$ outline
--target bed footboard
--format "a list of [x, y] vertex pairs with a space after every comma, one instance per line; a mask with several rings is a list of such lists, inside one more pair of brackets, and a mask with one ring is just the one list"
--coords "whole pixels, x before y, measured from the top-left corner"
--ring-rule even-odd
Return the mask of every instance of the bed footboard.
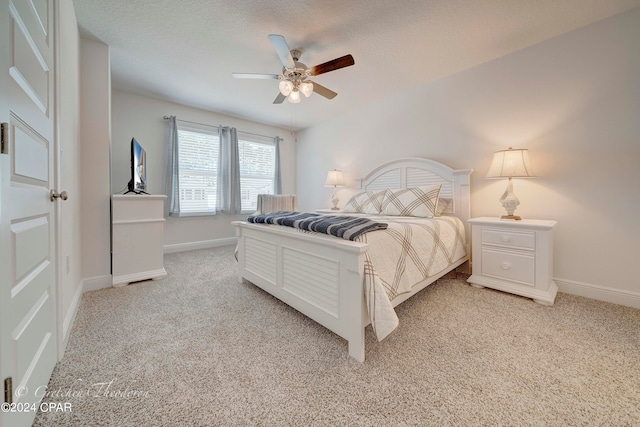
[[366, 306], [363, 286], [364, 262], [367, 244], [338, 239], [334, 237], [306, 233], [282, 227], [259, 225], [235, 221], [236, 233], [238, 240], [238, 273], [240, 281], [246, 279], [348, 341], [349, 355], [362, 363], [365, 357], [364, 330], [369, 321]]

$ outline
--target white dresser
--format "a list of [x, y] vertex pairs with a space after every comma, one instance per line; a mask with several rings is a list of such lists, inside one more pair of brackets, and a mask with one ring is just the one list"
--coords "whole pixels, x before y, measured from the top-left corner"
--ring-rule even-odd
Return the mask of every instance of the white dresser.
[[164, 201], [167, 196], [143, 195], [112, 195], [112, 265], [113, 287], [123, 286], [131, 282], [162, 278], [167, 274], [163, 266]]
[[500, 220], [499, 218], [481, 217], [468, 220], [472, 227], [472, 274], [467, 281], [478, 288], [487, 287], [531, 298], [536, 302], [545, 305], [553, 305], [558, 288], [553, 279], [553, 228], [557, 222], [546, 220]]

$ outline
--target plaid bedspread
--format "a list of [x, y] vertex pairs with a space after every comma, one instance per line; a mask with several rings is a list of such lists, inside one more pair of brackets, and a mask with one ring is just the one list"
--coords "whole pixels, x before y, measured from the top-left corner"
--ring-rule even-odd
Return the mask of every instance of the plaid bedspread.
[[388, 224], [388, 228], [359, 236], [355, 241], [369, 244], [369, 249], [365, 255], [364, 284], [368, 312], [372, 326], [379, 341], [389, 335], [398, 326], [399, 322], [391, 301], [399, 295], [411, 291], [413, 286], [435, 275], [466, 255], [466, 247], [464, 225], [458, 218], [449, 216], [433, 218], [398, 217], [374, 217], [376, 221], [383, 221]]
[[[358, 214], [354, 216], [340, 215], [352, 219], [364, 219], [384, 226], [374, 231], [357, 235], [351, 240], [368, 244], [369, 248], [365, 254], [364, 279], [363, 283], [369, 317], [377, 339], [380, 341], [390, 334], [400, 324], [391, 301], [399, 295], [411, 291], [413, 286], [439, 273], [466, 255], [466, 246], [464, 224], [460, 219], [450, 216], [431, 218], [367, 215]], [[328, 217], [312, 213], [279, 212], [279, 213], [260, 215], [249, 217], [249, 222], [273, 224], [282, 224], [299, 221], [308, 221], [312, 223]]]
[[283, 211], [271, 213], [249, 216], [247, 220], [252, 223], [259, 223], [272, 224], [292, 227], [307, 231], [322, 233], [345, 239], [354, 241], [360, 236], [366, 233], [377, 230], [382, 230], [387, 228], [387, 224], [360, 217], [348, 216], [324, 215], [312, 213]]

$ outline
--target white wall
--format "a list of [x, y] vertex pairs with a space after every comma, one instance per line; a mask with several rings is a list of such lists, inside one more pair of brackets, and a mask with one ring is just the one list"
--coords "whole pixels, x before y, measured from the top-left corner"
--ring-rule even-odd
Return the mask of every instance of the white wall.
[[85, 290], [95, 289], [111, 285], [110, 240], [110, 172], [109, 168], [111, 125], [110, 113], [111, 85], [109, 47], [101, 42], [84, 37], [80, 37], [80, 88], [81, 118], [80, 174], [82, 245], [82, 272]]
[[81, 209], [80, 181], [78, 179], [80, 142], [79, 105], [79, 36], [76, 16], [71, 0], [59, 2], [59, 28], [58, 77], [59, 153], [60, 162], [58, 191], [67, 191], [69, 196], [68, 200], [59, 204], [60, 232], [57, 237], [61, 249], [58, 254], [61, 260], [62, 270], [59, 274], [61, 281], [59, 300], [61, 304], [61, 315], [63, 319], [63, 338], [66, 343], [82, 292], [82, 287]]
[[[130, 141], [134, 136], [146, 151], [148, 191], [151, 194], [164, 194], [166, 149], [168, 122], [163, 120], [163, 116], [175, 115], [180, 119], [206, 124], [231, 126], [243, 131], [270, 136], [280, 136], [283, 140], [280, 145], [282, 189], [282, 193], [295, 193], [295, 146], [294, 137], [286, 130], [249, 121], [135, 94], [114, 90], [112, 94], [112, 188], [114, 193], [121, 193], [125, 191], [130, 177]], [[165, 223], [165, 250], [170, 251], [211, 246], [219, 242], [228, 244], [235, 235], [235, 230], [230, 221], [246, 218], [246, 215], [218, 215], [214, 216], [181, 218], [169, 217]]]
[[[327, 169], [342, 168], [349, 179], [361, 177], [378, 165], [392, 159], [411, 156], [428, 157], [456, 168], [472, 168], [472, 216], [498, 216], [504, 213], [498, 200], [507, 185], [506, 181], [484, 179], [494, 151], [509, 148], [529, 148], [537, 179], [514, 180], [515, 191], [522, 203], [516, 212], [525, 218], [556, 219], [558, 223], [555, 232], [554, 274], [561, 290], [619, 303], [640, 306], [640, 286], [634, 271], [640, 240], [640, 89], [638, 82], [640, 74], [640, 9], [635, 9], [413, 90], [338, 119], [299, 132], [297, 149], [298, 191], [300, 208], [306, 210], [330, 205], [331, 189], [323, 187]], [[351, 187], [341, 190], [341, 206], [356, 188], [352, 180]]]

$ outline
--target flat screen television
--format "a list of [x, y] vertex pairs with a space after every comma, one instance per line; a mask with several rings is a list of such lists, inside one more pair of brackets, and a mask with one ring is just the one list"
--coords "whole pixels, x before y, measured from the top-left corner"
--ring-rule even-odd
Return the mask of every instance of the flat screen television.
[[137, 194], [144, 193], [142, 194], [147, 194], [145, 190], [147, 189], [146, 180], [146, 152], [134, 137], [131, 141], [131, 178], [128, 184], [128, 189], [127, 193], [133, 192]]

